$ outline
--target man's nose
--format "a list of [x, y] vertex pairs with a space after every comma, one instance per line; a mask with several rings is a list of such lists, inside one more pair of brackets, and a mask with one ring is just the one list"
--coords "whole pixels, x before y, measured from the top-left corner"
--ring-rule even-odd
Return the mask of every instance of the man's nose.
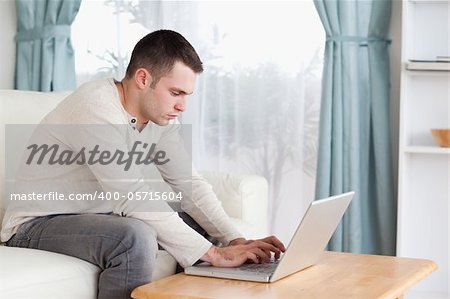
[[176, 103], [174, 107], [177, 111], [182, 112], [185, 110], [186, 104], [186, 97], [184, 96], [182, 97], [181, 97], [177, 103]]

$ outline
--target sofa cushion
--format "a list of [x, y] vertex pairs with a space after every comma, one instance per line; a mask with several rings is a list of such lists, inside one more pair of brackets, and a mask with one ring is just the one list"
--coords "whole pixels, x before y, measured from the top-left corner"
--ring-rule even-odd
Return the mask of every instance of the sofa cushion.
[[156, 258], [156, 262], [154, 272], [153, 270], [152, 281], [153, 281], [167, 277], [173, 275], [175, 272], [177, 267], [177, 263], [176, 261], [167, 251], [163, 250], [158, 250]]
[[[0, 293], [2, 298], [29, 298], [32, 293], [34, 299], [65, 298], [81, 298], [85, 299], [96, 298], [97, 294], [97, 281], [100, 270], [97, 266], [76, 258], [56, 253], [49, 252], [41, 250], [0, 246], [0, 282]], [[160, 249], [157, 253], [155, 269], [153, 275], [153, 280], [160, 279], [172, 275], [176, 269], [176, 261], [170, 254]]]
[[97, 280], [99, 268], [92, 264], [76, 258], [60, 254], [39, 250], [23, 248], [16, 248], [0, 246], [0, 282], [0, 293], [3, 298], [30, 298], [30, 294], [33, 294], [33, 298], [96, 298], [97, 294]]

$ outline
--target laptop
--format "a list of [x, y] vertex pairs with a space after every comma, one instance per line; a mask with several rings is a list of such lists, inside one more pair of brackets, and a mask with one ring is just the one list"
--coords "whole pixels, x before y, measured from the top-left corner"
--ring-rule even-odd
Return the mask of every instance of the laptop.
[[273, 282], [299, 271], [314, 265], [318, 261], [353, 197], [355, 192], [346, 193], [311, 202], [293, 237], [281, 258], [277, 260], [272, 259], [270, 263], [254, 264], [245, 264], [239, 267], [231, 268], [213, 267], [208, 263], [204, 262], [197, 265], [185, 268], [185, 274], [192, 275], [223, 278], [241, 280], [261, 282]]

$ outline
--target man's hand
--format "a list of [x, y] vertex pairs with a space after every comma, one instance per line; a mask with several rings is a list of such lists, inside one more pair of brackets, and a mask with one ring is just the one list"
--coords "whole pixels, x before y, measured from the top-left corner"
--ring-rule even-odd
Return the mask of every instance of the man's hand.
[[[272, 245], [279, 249], [279, 251], [283, 252], [285, 251], [285, 247], [284, 245], [277, 237], [273, 236], [268, 236], [268, 237], [256, 240], [247, 240], [244, 238], [238, 238], [231, 241], [230, 240], [229, 246], [236, 245], [247, 245], [257, 241], [262, 242], [264, 242]], [[280, 252], [275, 252], [275, 259], [278, 259], [280, 256]], [[266, 254], [270, 254], [270, 252], [266, 252]]]
[[248, 240], [241, 238], [231, 241], [229, 245], [221, 248], [213, 246], [207, 252], [201, 259], [210, 263], [214, 266], [221, 267], [234, 267], [239, 266], [248, 261], [255, 263], [269, 262], [271, 258], [271, 252], [274, 252], [275, 258], [279, 258], [281, 252], [285, 251], [284, 245], [274, 236], [270, 236], [259, 240]]

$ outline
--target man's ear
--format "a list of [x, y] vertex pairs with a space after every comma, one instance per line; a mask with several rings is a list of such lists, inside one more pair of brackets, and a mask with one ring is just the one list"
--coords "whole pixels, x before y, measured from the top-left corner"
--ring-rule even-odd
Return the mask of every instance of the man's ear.
[[144, 68], [139, 68], [135, 73], [135, 81], [138, 86], [140, 89], [144, 89], [151, 85], [152, 81], [151, 73]]

